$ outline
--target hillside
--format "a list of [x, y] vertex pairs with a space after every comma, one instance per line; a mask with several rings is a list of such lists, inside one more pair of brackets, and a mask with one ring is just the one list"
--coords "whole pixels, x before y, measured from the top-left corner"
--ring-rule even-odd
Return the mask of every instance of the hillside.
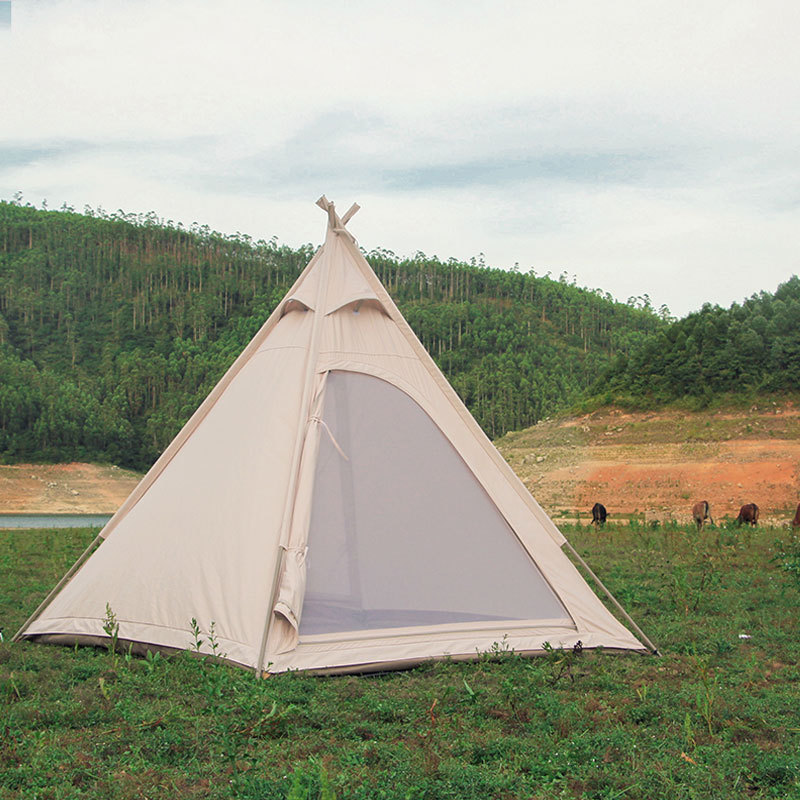
[[612, 408], [585, 415], [545, 421], [523, 431], [506, 434], [496, 444], [540, 504], [556, 519], [591, 519], [590, 510], [595, 501], [604, 503], [614, 521], [626, 518], [689, 522], [694, 501], [708, 499], [714, 518], [735, 517], [742, 503], [757, 502], [765, 523], [782, 524], [791, 518], [800, 499], [800, 409], [796, 403], [767, 401], [740, 411], [732, 409], [688, 413], [675, 410], [634, 413]]
[[618, 354], [592, 390], [601, 403], [621, 403], [629, 407], [652, 407], [682, 398], [693, 398], [696, 407], [707, 406], [719, 393], [749, 393], [754, 397], [769, 392], [797, 391], [800, 386], [800, 278], [794, 274], [773, 293], [761, 292], [726, 309], [706, 303], [701, 310], [645, 336], [628, 352]]
[[[0, 458], [6, 461], [106, 461], [141, 470], [152, 463], [284, 295], [314, 251], [310, 245], [294, 249], [240, 235], [226, 236], [194, 224], [190, 229], [146, 215], [43, 210], [0, 201]], [[365, 255], [422, 341], [490, 437], [524, 427], [575, 402], [619, 353], [630, 353], [637, 342], [667, 324], [650, 307], [646, 298], [622, 305], [599, 290], [589, 291], [570, 284], [564, 275], [555, 279], [423, 256], [403, 260], [386, 251], [375, 250]]]

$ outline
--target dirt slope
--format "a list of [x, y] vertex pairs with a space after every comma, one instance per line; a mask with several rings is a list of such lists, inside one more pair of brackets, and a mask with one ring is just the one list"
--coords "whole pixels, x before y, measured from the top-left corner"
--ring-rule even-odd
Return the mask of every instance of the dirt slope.
[[0, 465], [0, 513], [113, 513], [137, 484], [142, 475], [115, 466], [80, 463], [37, 465], [28, 464]]
[[508, 434], [497, 442], [499, 449], [544, 508], [556, 518], [587, 518], [594, 501], [602, 502], [615, 517], [643, 516], [649, 520], [688, 520], [695, 500], [708, 499], [715, 517], [735, 516], [743, 502], [757, 502], [765, 521], [783, 522], [792, 516], [800, 498], [800, 411], [791, 404], [777, 405], [770, 403], [741, 412], [655, 413], [633, 414], [606, 409], [584, 417], [542, 422], [533, 428]]

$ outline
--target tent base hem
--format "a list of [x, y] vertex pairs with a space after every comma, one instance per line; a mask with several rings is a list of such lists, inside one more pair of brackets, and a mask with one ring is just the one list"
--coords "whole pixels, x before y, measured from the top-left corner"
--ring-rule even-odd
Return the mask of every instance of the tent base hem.
[[[194, 657], [211, 659], [227, 663], [233, 666], [252, 671], [254, 665], [235, 660], [229, 656], [215, 655], [204, 651], [196, 652], [185, 647], [171, 646], [128, 639], [118, 638], [117, 643], [117, 652], [124, 653], [130, 652], [135, 655], [143, 657], [149, 652], [162, 654], [171, 656], [176, 654], [185, 652]], [[105, 636], [86, 634], [56, 633], [44, 633], [42, 634], [24, 634], [20, 637], [20, 641], [29, 641], [43, 644], [65, 646], [89, 646], [107, 649], [111, 640]]]
[[[444, 655], [394, 661], [384, 661], [365, 664], [364, 663], [335, 667], [303, 670], [306, 674], [319, 676], [355, 675], [362, 674], [375, 674], [388, 671], [395, 671], [412, 669], [427, 664], [446, 662], [476, 662], [482, 659], [501, 660], [505, 657], [501, 654], [494, 656], [490, 653], [475, 653], [470, 654]], [[621, 647], [609, 647], [597, 646], [584, 648], [583, 651], [600, 650], [604, 653], [621, 656], [627, 654], [634, 653], [638, 655], [652, 655], [647, 648], [633, 650]], [[548, 652], [542, 649], [523, 651], [516, 651], [509, 653], [509, 657], [539, 658]], [[276, 676], [281, 673], [264, 671], [261, 676], [265, 678]]]
[[[295, 670], [290, 667], [277, 670], [262, 670], [261, 678], [273, 677], [285, 672], [299, 671], [316, 676], [329, 676], [378, 673], [387, 671], [408, 670], [428, 663], [443, 662], [469, 662], [483, 659], [500, 660], [505, 657], [537, 658], [547, 654], [543, 648], [538, 649], [499, 651], [495, 656], [491, 651], [414, 657], [399, 659]], [[173, 656], [180, 653], [188, 653], [191, 657], [215, 659], [241, 669], [252, 671], [252, 665], [239, 662], [232, 659], [203, 652], [198, 653], [182, 648], [123, 639], [118, 639], [117, 652], [130, 653], [143, 657], [149, 652]], [[29, 635], [21, 638], [34, 642], [58, 646], [73, 645], [107, 648], [110, 638], [103, 636], [50, 633]], [[633, 649], [626, 647], [618, 647], [597, 645], [583, 647], [583, 651], [598, 650], [615, 655], [631, 654], [650, 655], [648, 648]]]

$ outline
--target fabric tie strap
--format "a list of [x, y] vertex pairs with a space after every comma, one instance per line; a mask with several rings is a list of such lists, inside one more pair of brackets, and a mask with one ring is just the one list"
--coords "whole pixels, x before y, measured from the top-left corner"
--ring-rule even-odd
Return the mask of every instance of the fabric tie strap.
[[310, 422], [315, 422], [322, 425], [326, 431], [331, 442], [344, 460], [349, 461], [349, 459], [339, 445], [326, 422], [320, 417], [315, 415], [310, 417]]

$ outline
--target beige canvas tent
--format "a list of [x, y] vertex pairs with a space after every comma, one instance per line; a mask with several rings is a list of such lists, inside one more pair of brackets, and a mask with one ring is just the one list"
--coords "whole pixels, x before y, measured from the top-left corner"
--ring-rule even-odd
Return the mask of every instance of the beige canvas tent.
[[229, 660], [265, 673], [289, 670], [354, 671], [391, 668], [435, 657], [472, 657], [499, 642], [519, 652], [541, 652], [543, 644], [637, 650], [645, 648], [601, 603], [562, 550], [567, 542], [486, 437], [411, 330], [345, 228], [357, 205], [341, 218], [324, 196], [319, 202], [328, 215], [327, 238], [279, 306], [97, 538], [101, 545], [86, 552], [16, 636], [51, 642], [103, 643], [107, 604], [118, 618], [120, 641], [166, 649], [191, 647], [190, 621], [195, 618], [206, 631], [214, 621], [219, 653]]

